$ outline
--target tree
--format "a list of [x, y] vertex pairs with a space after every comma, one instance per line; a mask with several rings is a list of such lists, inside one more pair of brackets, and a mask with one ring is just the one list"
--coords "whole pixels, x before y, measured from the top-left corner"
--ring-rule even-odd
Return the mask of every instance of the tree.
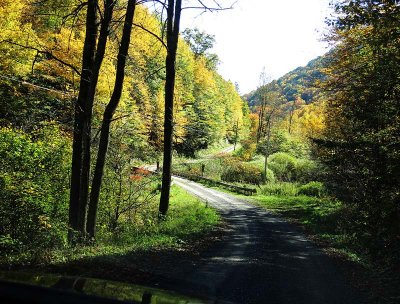
[[258, 125], [257, 138], [257, 143], [259, 142], [261, 138], [265, 135], [265, 112], [267, 104], [267, 102], [266, 98], [267, 98], [266, 94], [268, 90], [267, 84], [270, 83], [270, 79], [267, 75], [265, 69], [265, 67], [263, 67], [259, 80], [260, 80], [259, 96], [259, 104], [258, 108], [259, 108], [258, 112], [259, 121]]
[[[119, 102], [123, 85], [125, 64], [130, 40], [134, 11], [137, 1], [128, 1], [121, 43], [118, 55], [116, 77], [113, 94], [104, 114], [100, 137], [100, 147], [98, 153], [92, 188], [90, 195], [91, 200], [89, 204], [89, 192], [91, 153], [91, 134], [93, 105], [99, 78], [99, 74], [106, 51], [107, 42], [110, 32], [109, 28], [111, 23], [114, 9], [116, 2], [112, 0], [105, 0], [101, 23], [100, 32], [98, 28], [98, 16], [99, 5], [97, 1], [89, 1], [87, 5], [86, 30], [86, 36], [84, 46], [82, 64], [82, 73], [78, 99], [75, 108], [75, 117], [71, 181], [70, 206], [70, 214], [69, 221], [71, 230], [80, 232], [81, 236], [85, 237], [88, 227], [90, 236], [94, 238], [97, 208], [103, 168], [108, 145], [109, 129], [113, 114]], [[89, 213], [89, 221], [86, 220]], [[72, 237], [70, 232], [70, 241]]]
[[271, 134], [273, 125], [275, 121], [280, 113], [280, 109], [281, 101], [278, 94], [274, 93], [270, 93], [272, 94], [267, 95], [266, 99], [265, 99], [268, 103], [265, 109], [265, 120], [266, 130], [264, 142], [264, 152], [265, 157], [264, 168], [264, 172], [263, 176], [264, 182], [266, 182], [268, 167], [268, 158], [271, 153]]
[[86, 25], [86, 31], [82, 59], [82, 68], [79, 92], [75, 107], [74, 128], [73, 149], [71, 171], [70, 205], [69, 210], [69, 225], [70, 229], [69, 238], [71, 242], [73, 236], [72, 231], [79, 231], [83, 233], [85, 229], [85, 212], [86, 206], [81, 203], [82, 193], [81, 187], [83, 159], [83, 133], [87, 124], [87, 118], [89, 117], [84, 114], [87, 109], [87, 104], [94, 68], [96, 44], [98, 33], [98, 24], [97, 20], [98, 10], [98, 1], [94, 0], [88, 0], [87, 4]]
[[[162, 217], [166, 215], [169, 207], [169, 199], [171, 180], [172, 151], [173, 147], [173, 134], [174, 112], [174, 98], [175, 86], [176, 66], [175, 68], [177, 50], [178, 46], [180, 21], [182, 9], [182, 0], [168, 0], [165, 8], [167, 13], [166, 22], [166, 45], [167, 49], [166, 64], [165, 98], [164, 119], [164, 131], [163, 164], [162, 185], [159, 209], [160, 216]], [[225, 9], [217, 5], [217, 8], [207, 7], [204, 1], [199, 1], [199, 7], [193, 7], [206, 11], [221, 10]], [[218, 3], [213, 0], [214, 5]]]
[[197, 28], [191, 29], [188, 28], [184, 30], [182, 34], [184, 39], [188, 44], [192, 50], [196, 58], [197, 57], [202, 56], [206, 54], [208, 50], [212, 49], [214, 45], [215, 41], [215, 36], [206, 33], [201, 31]]
[[385, 251], [397, 252], [398, 248], [398, 236], [400, 232], [400, 207], [398, 199], [400, 180], [400, 157], [399, 153], [400, 131], [400, 64], [399, 57], [400, 43], [399, 24], [400, 8], [397, 1], [368, 1], [358, 0], [337, 3], [335, 8], [339, 17], [332, 21], [333, 30], [331, 38], [336, 43], [336, 47], [330, 55], [331, 59], [326, 86], [331, 93], [326, 110], [326, 129], [321, 140], [317, 140], [317, 155], [326, 165], [329, 171], [328, 179], [331, 190], [348, 205], [350, 221], [356, 236], [363, 240], [369, 249], [376, 254]]
[[164, 151], [162, 181], [162, 186], [159, 209], [160, 215], [165, 216], [167, 213], [169, 206], [169, 202], [171, 178], [172, 152], [173, 134], [173, 124], [174, 118], [173, 113], [174, 101], [175, 79], [176, 71], [175, 66], [178, 43], [180, 21], [182, 6], [182, 0], [168, 0], [167, 15], [167, 25], [166, 32], [167, 46], [166, 69], [165, 94], [164, 125]]
[[260, 102], [259, 109], [259, 120], [257, 134], [257, 144], [260, 144], [261, 139], [263, 142], [261, 143], [264, 156], [265, 156], [264, 168], [264, 172], [263, 176], [264, 182], [266, 182], [268, 167], [268, 158], [271, 152], [270, 150], [271, 140], [271, 133], [272, 127], [274, 122], [278, 116], [281, 104], [282, 104], [279, 93], [276, 92], [273, 88], [274, 83], [269, 83], [268, 85], [269, 80], [267, 76], [264, 67], [260, 76], [260, 81], [259, 98]]
[[295, 113], [297, 109], [299, 109], [301, 105], [305, 104], [303, 100], [298, 96], [296, 96], [294, 100], [290, 103], [289, 110], [289, 116], [288, 129], [288, 133], [290, 134], [292, 133], [293, 119]]
[[192, 29], [186, 28], [182, 34], [184, 39], [191, 49], [194, 54], [196, 59], [200, 57], [204, 57], [206, 59], [206, 63], [207, 67], [211, 70], [216, 70], [217, 66], [219, 63], [219, 59], [217, 55], [213, 53], [207, 52], [214, 47], [215, 41], [215, 36], [206, 33], [201, 31], [197, 28]]
[[88, 213], [87, 230], [89, 236], [93, 238], [95, 235], [95, 230], [98, 204], [104, 168], [109, 141], [110, 126], [116, 109], [120, 101], [124, 82], [125, 72], [125, 68], [130, 42], [136, 4], [136, 0], [128, 0], [125, 17], [123, 31], [121, 41], [117, 58], [116, 77], [114, 84], [114, 89], [110, 101], [106, 107], [103, 116], [98, 152], [90, 196], [90, 201]]

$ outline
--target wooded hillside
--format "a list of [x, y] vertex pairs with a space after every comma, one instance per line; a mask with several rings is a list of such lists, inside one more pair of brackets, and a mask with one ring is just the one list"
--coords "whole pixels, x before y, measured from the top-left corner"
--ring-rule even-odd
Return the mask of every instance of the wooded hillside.
[[[132, 174], [132, 165], [158, 162], [166, 155], [163, 150], [165, 129], [166, 124], [172, 125], [172, 145], [176, 153], [193, 156], [195, 152], [217, 143], [237, 140], [248, 135], [248, 106], [241, 98], [232, 83], [223, 79], [217, 72], [217, 56], [208, 52], [213, 42], [213, 37], [195, 29], [185, 31], [185, 35], [179, 35], [179, 21], [175, 32], [164, 26], [174, 24], [172, 11], [180, 12], [181, 1], [169, 1], [168, 15], [135, 0], [105, 1], [50, 0], [46, 1], [5, 0], [0, 2], [0, 120], [1, 156], [0, 191], [2, 199], [0, 207], [0, 244], [6, 252], [20, 252], [30, 249], [59, 247], [64, 244], [67, 230], [69, 242], [86, 240], [86, 231], [92, 239], [95, 234], [95, 227], [115, 232], [123, 224], [142, 225], [158, 214], [154, 209], [159, 192], [158, 179], [142, 172], [137, 176]], [[172, 97], [173, 113], [167, 117], [165, 109], [172, 109], [166, 102], [168, 96]], [[174, 52], [172, 33], [176, 38]], [[166, 89], [172, 83], [172, 93]], [[97, 216], [100, 220], [96, 226]]]
[[[79, 1], [47, 1], [46, 6], [38, 4], [34, 1], [5, 1], [0, 2], [2, 20], [0, 24], [1, 40], [0, 64], [1, 68], [0, 81], [1, 90], [0, 125], [31, 131], [43, 123], [53, 122], [66, 132], [71, 132], [73, 117], [73, 105], [79, 85], [81, 62], [81, 51], [84, 41], [84, 8]], [[174, 142], [180, 152], [190, 154], [197, 150], [222, 140], [232, 139], [233, 127], [238, 123], [241, 130], [245, 132], [247, 109], [232, 83], [224, 80], [209, 63], [205, 54], [195, 54], [187, 43], [181, 38], [177, 59], [176, 97]], [[159, 152], [162, 139], [164, 66], [165, 48], [155, 35], [161, 37], [162, 23], [143, 6], [139, 5], [136, 11], [135, 20], [136, 25], [133, 30], [122, 100], [115, 116], [114, 129], [120, 130], [122, 126], [131, 133], [130, 139], [136, 148], [149, 144], [144, 154], [142, 150], [134, 157], [154, 157]], [[123, 4], [115, 10], [114, 17], [115, 21], [110, 30], [110, 41], [105, 51], [105, 56], [99, 76], [94, 109], [94, 132], [98, 128], [102, 110], [111, 93], [111, 83], [116, 71], [114, 65], [122, 27], [118, 19], [123, 17]]]
[[[274, 81], [272, 81], [273, 85], [273, 90], [280, 94], [283, 98], [282, 102], [292, 102], [298, 97], [305, 101], [306, 104], [317, 102], [320, 98], [321, 89], [319, 87], [319, 83], [326, 78], [326, 76], [323, 71], [326, 68], [328, 59], [327, 56], [320, 56], [309, 62], [306, 66], [297, 68]], [[257, 95], [259, 95], [260, 88], [256, 89], [256, 90], [244, 95], [243, 97], [252, 109], [257, 103]]]

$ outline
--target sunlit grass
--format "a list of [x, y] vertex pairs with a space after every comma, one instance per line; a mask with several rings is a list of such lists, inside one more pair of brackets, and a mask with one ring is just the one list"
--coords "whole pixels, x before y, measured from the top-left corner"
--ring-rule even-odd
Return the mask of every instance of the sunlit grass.
[[24, 264], [52, 264], [69, 262], [89, 257], [104, 256], [114, 257], [135, 251], [143, 250], [176, 248], [193, 239], [212, 230], [219, 223], [219, 216], [215, 210], [207, 207], [204, 203], [177, 186], [172, 186], [171, 193], [170, 207], [167, 218], [159, 223], [155, 206], [152, 220], [144, 225], [135, 226], [131, 225], [118, 232], [112, 233], [108, 233], [100, 232], [96, 243], [63, 248], [61, 249], [37, 252], [26, 252], [16, 255], [0, 256], [0, 266], [5, 267]]

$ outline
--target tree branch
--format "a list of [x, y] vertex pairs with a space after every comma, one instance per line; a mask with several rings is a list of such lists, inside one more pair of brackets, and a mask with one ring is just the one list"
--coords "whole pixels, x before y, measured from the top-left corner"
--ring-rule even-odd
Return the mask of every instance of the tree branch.
[[61, 59], [57, 57], [52, 53], [49, 51], [45, 50], [41, 50], [35, 47], [31, 46], [22, 45], [18, 43], [14, 42], [10, 40], [4, 40], [0, 42], [1, 43], [8, 43], [22, 48], [29, 49], [33, 50], [37, 52], [37, 53], [36, 57], [39, 54], [43, 54], [52, 59], [70, 68], [74, 71], [80, 76], [81, 76], [81, 72], [73, 65], [69, 63], [68, 63]]
[[233, 2], [229, 7], [222, 7], [218, 2], [214, 0], [213, 2], [214, 2], [216, 6], [212, 7], [205, 4], [203, 0], [197, 0], [197, 2], [201, 5], [197, 6], [192, 6], [182, 7], [182, 10], [189, 9], [200, 9], [202, 10], [211, 12], [216, 11], [221, 11], [233, 9], [234, 5], [238, 2], [237, 1]]
[[142, 25], [134, 23], [133, 24], [133, 25], [143, 30], [148, 33], [154, 37], [160, 42], [161, 42], [164, 47], [168, 50], [168, 48], [166, 44], [163, 40], [162, 37], [159, 36], [151, 31], [147, 29]]

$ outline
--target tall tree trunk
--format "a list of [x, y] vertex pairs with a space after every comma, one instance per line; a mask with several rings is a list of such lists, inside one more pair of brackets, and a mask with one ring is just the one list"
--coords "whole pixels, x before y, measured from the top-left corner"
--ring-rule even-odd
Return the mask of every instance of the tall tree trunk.
[[276, 107], [274, 107], [270, 113], [269, 112], [266, 122], [267, 131], [266, 129], [267, 135], [266, 150], [265, 154], [264, 173], [264, 184], [267, 180], [268, 161], [269, 153], [270, 155], [271, 132], [272, 128], [273, 116], [276, 110]]
[[295, 99], [292, 104], [290, 110], [289, 116], [289, 120], [288, 133], [291, 134], [292, 128], [293, 119], [295, 108], [296, 110], [296, 99]]
[[83, 130], [85, 123], [85, 102], [89, 93], [95, 56], [97, 35], [98, 31], [96, 22], [97, 18], [97, 9], [98, 5], [97, 0], [89, 0], [87, 4], [86, 31], [82, 60], [82, 71], [80, 83], [80, 87], [77, 101], [75, 107], [73, 147], [71, 171], [71, 183], [69, 209], [69, 228], [70, 228], [68, 236], [71, 242], [73, 239], [73, 231], [79, 231], [83, 230], [79, 226], [80, 220], [82, 216], [80, 202], [80, 191], [82, 167], [82, 152]]
[[268, 182], [267, 181], [268, 162], [269, 153], [270, 149], [270, 145], [271, 129], [271, 121], [269, 120], [267, 124], [267, 142], [265, 155], [264, 172], [264, 183]]
[[236, 151], [236, 147], [238, 138], [239, 124], [238, 125], [239, 121], [238, 118], [235, 125], [235, 132], [234, 147], [234, 151]]
[[166, 69], [165, 96], [165, 107], [164, 130], [164, 153], [163, 164], [162, 185], [159, 209], [160, 216], [166, 216], [169, 206], [169, 201], [171, 181], [171, 176], [173, 132], [173, 123], [174, 119], [173, 115], [174, 97], [175, 78], [176, 72], [175, 64], [176, 62], [176, 55], [178, 43], [179, 31], [181, 12], [182, 0], [168, 0], [167, 17], [167, 46]]
[[105, 0], [104, 15], [102, 20], [99, 37], [97, 44], [96, 52], [90, 87], [85, 107], [85, 122], [82, 135], [83, 137], [82, 143], [83, 147], [83, 157], [81, 178], [80, 199], [80, 215], [78, 225], [80, 228], [82, 235], [86, 235], [87, 212], [89, 188], [91, 160], [91, 128], [93, 107], [100, 69], [104, 58], [109, 32], [109, 28], [112, 18], [115, 1], [113, 0]]
[[116, 78], [112, 95], [110, 100], [104, 112], [101, 130], [100, 139], [94, 174], [90, 196], [87, 225], [87, 231], [90, 237], [94, 238], [99, 198], [106, 157], [109, 141], [110, 127], [114, 113], [119, 104], [123, 88], [125, 73], [126, 57], [127, 59], [131, 35], [136, 4], [136, 0], [129, 0], [127, 5], [123, 31], [119, 50], [117, 58]]
[[257, 133], [257, 138], [256, 142], [259, 143], [259, 142], [264, 135], [264, 120], [266, 105], [266, 99], [264, 95], [263, 98], [261, 106], [259, 113], [259, 123]]

